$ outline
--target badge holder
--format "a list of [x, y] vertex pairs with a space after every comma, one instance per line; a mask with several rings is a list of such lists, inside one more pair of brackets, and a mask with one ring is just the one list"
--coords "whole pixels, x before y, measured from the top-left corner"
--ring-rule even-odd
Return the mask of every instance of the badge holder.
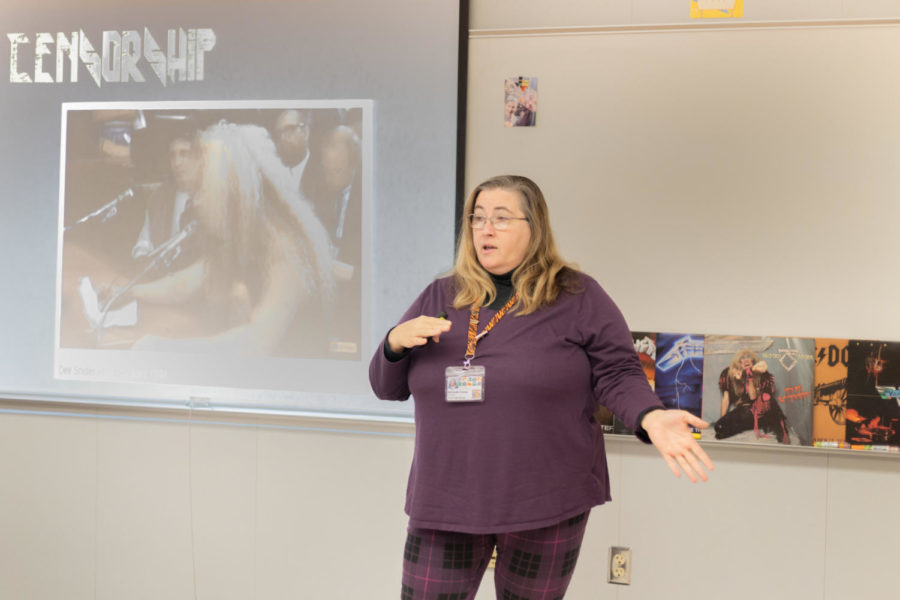
[[472, 366], [467, 362], [462, 366], [448, 366], [445, 370], [445, 401], [450, 402], [484, 402], [485, 367], [481, 365]]

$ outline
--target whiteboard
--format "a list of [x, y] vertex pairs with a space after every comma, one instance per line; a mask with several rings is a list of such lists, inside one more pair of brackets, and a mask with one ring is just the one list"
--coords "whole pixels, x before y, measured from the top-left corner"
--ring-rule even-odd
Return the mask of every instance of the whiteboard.
[[[896, 269], [900, 215], [900, 76], [900, 29], [897, 25], [777, 27], [753, 25], [741, 28], [628, 28], [567, 31], [475, 32], [470, 41], [467, 160], [467, 186], [502, 171], [532, 176], [546, 193], [557, 243], [564, 255], [598, 279], [617, 302], [633, 330], [705, 333], [900, 339], [900, 315], [892, 305], [900, 290]], [[515, 76], [538, 77], [540, 87], [536, 127], [503, 128], [503, 80]]]

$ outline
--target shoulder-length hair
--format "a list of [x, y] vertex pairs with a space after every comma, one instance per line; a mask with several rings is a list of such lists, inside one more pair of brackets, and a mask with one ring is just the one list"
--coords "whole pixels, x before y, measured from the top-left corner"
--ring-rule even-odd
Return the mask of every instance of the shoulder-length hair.
[[734, 356], [729, 367], [736, 372], [742, 372], [741, 362], [744, 358], [748, 358], [752, 361], [752, 365], [756, 365], [759, 361], [758, 354], [751, 349], [747, 348], [738, 351]]
[[292, 186], [288, 169], [281, 163], [268, 132], [262, 127], [221, 122], [206, 129], [200, 138], [204, 161], [201, 189], [197, 195], [201, 224], [208, 242], [217, 244], [216, 252], [209, 258], [208, 275], [214, 278], [225, 277], [224, 285], [230, 285], [230, 279], [249, 275], [265, 278], [273, 260], [283, 260], [291, 264], [306, 296], [317, 294], [329, 301], [334, 290], [332, 253], [327, 231], [314, 213], [314, 209]]
[[578, 293], [581, 289], [576, 275], [577, 267], [563, 259], [557, 250], [550, 227], [548, 210], [544, 196], [537, 184], [524, 176], [510, 175], [494, 176], [476, 186], [465, 201], [457, 246], [457, 257], [452, 274], [455, 280], [456, 290], [453, 306], [458, 309], [475, 305], [489, 305], [496, 297], [496, 290], [488, 272], [481, 266], [475, 251], [472, 230], [468, 220], [479, 194], [484, 190], [500, 188], [515, 193], [519, 196], [520, 206], [531, 230], [531, 238], [523, 260], [513, 272], [512, 283], [519, 296], [517, 311], [520, 315], [528, 314], [555, 302], [561, 292]]

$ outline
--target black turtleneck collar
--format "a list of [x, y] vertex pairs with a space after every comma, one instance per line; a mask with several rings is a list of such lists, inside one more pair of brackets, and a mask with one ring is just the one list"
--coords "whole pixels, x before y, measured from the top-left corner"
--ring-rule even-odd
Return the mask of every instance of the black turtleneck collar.
[[495, 287], [497, 294], [495, 299], [487, 308], [494, 310], [498, 310], [504, 306], [513, 295], [515, 291], [512, 282], [512, 277], [514, 270], [507, 273], [498, 275], [488, 273]]
[[512, 285], [511, 284], [512, 277], [515, 270], [512, 270], [508, 272], [503, 274], [497, 275], [491, 273], [487, 273], [495, 284], [499, 283], [508, 285]]

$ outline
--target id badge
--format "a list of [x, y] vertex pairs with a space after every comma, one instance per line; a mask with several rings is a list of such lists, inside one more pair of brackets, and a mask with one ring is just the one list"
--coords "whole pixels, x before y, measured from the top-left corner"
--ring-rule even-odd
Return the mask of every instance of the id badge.
[[450, 366], [445, 369], [445, 401], [450, 402], [484, 402], [485, 367], [478, 365], [466, 367]]

